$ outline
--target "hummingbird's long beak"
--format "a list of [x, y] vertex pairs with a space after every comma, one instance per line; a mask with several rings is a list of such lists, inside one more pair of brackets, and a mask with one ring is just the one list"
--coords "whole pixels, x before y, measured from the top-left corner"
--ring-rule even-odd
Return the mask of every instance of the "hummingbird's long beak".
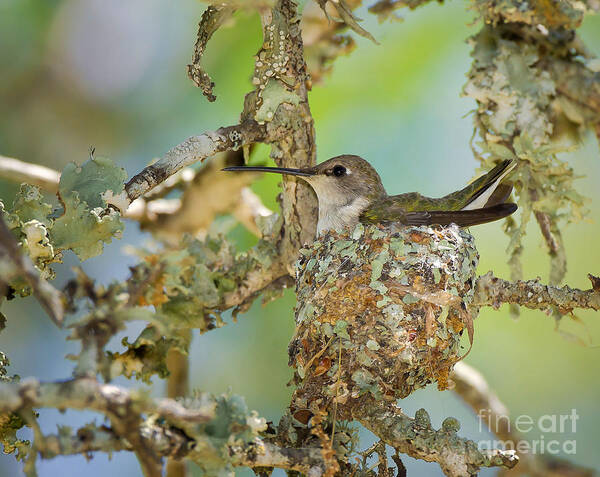
[[222, 171], [243, 171], [266, 172], [308, 177], [315, 175], [315, 173], [309, 169], [302, 169], [284, 168], [278, 167], [256, 166], [234, 166], [230, 167], [222, 168]]

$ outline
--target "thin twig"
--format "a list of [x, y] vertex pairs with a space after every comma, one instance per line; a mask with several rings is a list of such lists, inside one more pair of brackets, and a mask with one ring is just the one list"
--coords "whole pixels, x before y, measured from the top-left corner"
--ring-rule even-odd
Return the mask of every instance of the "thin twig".
[[[167, 397], [172, 399], [187, 396], [189, 387], [189, 355], [175, 348], [171, 348], [168, 352], [167, 357], [167, 367], [169, 371], [169, 375], [167, 379]], [[186, 470], [186, 464], [182, 461], [171, 458], [167, 460], [166, 477], [185, 477], [187, 473]], [[191, 332], [189, 329], [181, 332], [185, 334], [182, 338], [189, 343], [191, 339]]]
[[193, 136], [168, 151], [160, 160], [148, 166], [130, 180], [125, 186], [124, 195], [113, 204], [120, 209], [124, 208], [123, 204], [128, 204], [153, 188], [183, 168], [196, 162], [201, 161], [218, 153], [237, 149], [245, 145], [263, 141], [266, 136], [266, 128], [251, 120], [247, 120], [240, 124], [221, 128], [213, 132], [206, 132], [198, 136]]
[[0, 177], [4, 179], [19, 183], [27, 183], [36, 185], [42, 189], [55, 194], [58, 190], [58, 185], [60, 176], [59, 172], [50, 168], [40, 165], [24, 162], [18, 159], [0, 156]]
[[[480, 420], [485, 422], [490, 431], [505, 443], [512, 443], [513, 448], [518, 448], [518, 443], [524, 438], [514, 430], [514, 423], [510, 420], [509, 411], [490, 387], [481, 372], [461, 361], [454, 368], [451, 378], [455, 385], [453, 390], [471, 407]], [[508, 476], [527, 475], [531, 477], [590, 477], [595, 474], [592, 470], [552, 456], [519, 452], [519, 465], [511, 469], [502, 469], [499, 475]]]
[[[0, 257], [11, 265], [13, 275], [22, 277], [31, 287], [35, 296], [53, 321], [59, 326], [61, 326], [64, 318], [64, 306], [61, 292], [57, 290], [48, 282], [42, 278], [29, 258], [22, 253], [13, 235], [4, 221], [3, 212], [0, 212]], [[4, 277], [0, 277], [0, 285], [2, 285], [7, 277], [9, 270], [4, 269]]]

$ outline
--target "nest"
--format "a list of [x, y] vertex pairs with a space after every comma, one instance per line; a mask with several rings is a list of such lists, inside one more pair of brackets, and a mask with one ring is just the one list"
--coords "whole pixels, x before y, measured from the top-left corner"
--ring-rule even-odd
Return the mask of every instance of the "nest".
[[436, 381], [441, 390], [448, 386], [448, 376], [453, 366], [461, 357], [460, 339], [464, 329], [468, 329], [472, 340], [472, 318], [467, 308], [472, 299], [478, 255], [471, 235], [455, 226], [445, 227], [405, 227], [359, 224], [353, 231], [342, 234], [331, 232], [321, 237], [307, 249], [303, 249], [297, 265], [297, 291], [298, 303], [295, 311], [296, 331], [289, 347], [290, 365], [295, 368], [294, 381], [298, 387], [293, 398], [292, 411], [309, 410], [313, 413], [328, 408], [334, 402], [340, 404], [338, 418], [351, 419], [353, 407], [366, 403], [364, 399], [393, 401]]

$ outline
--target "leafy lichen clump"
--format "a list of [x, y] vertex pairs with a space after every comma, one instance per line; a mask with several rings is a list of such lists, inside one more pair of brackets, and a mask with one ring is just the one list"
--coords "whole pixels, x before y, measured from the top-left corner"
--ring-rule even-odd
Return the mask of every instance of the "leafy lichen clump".
[[[191, 411], [200, 411], [211, 418], [198, 422], [190, 422], [182, 428], [187, 436], [194, 436], [195, 440], [190, 452], [190, 456], [200, 467], [206, 476], [233, 476], [235, 459], [232, 455], [231, 448], [241, 449], [252, 445], [260, 432], [265, 431], [267, 427], [266, 420], [258, 415], [256, 411], [249, 410], [243, 398], [235, 395], [228, 395], [214, 396], [207, 393], [196, 393], [195, 397], [178, 401]], [[254, 452], [260, 452], [259, 448]]]
[[597, 1], [566, 2], [554, 1], [526, 1], [504, 0], [496, 2], [477, 0], [473, 5], [485, 23], [480, 32], [471, 38], [473, 62], [463, 94], [476, 100], [475, 125], [481, 141], [472, 149], [488, 169], [499, 159], [513, 158], [519, 160], [518, 174], [515, 178], [515, 189], [519, 197], [520, 225], [510, 218], [506, 230], [510, 237], [509, 254], [513, 280], [522, 278], [520, 257], [523, 249], [523, 237], [532, 214], [538, 223], [550, 255], [550, 283], [559, 284], [566, 274], [566, 255], [560, 232], [560, 223], [578, 220], [587, 213], [583, 199], [574, 183], [577, 175], [569, 165], [558, 157], [559, 153], [578, 148], [590, 128], [600, 135], [600, 77], [596, 68], [597, 60], [587, 50], [574, 31], [581, 23], [585, 14], [600, 8]]
[[478, 256], [472, 236], [455, 226], [444, 228], [421, 227], [365, 226], [359, 224], [350, 234], [340, 234], [331, 232], [322, 237], [308, 249], [304, 249], [297, 265], [297, 285], [298, 303], [295, 316], [297, 328], [289, 348], [290, 362], [296, 370], [294, 379], [297, 386], [293, 408], [315, 411], [334, 402], [343, 405], [342, 418], [348, 418], [352, 408], [362, 402], [363, 398], [393, 400], [407, 396], [415, 390], [435, 381], [442, 390], [448, 386], [448, 374], [460, 356], [460, 338], [465, 327], [472, 333], [472, 319], [467, 310], [472, 298]]
[[[119, 212], [107, 206], [105, 199], [107, 195], [117, 195], [123, 191], [125, 179], [127, 175], [124, 169], [115, 165], [109, 158], [93, 157], [78, 166], [74, 163], [67, 164], [61, 174], [58, 193], [59, 204], [56, 208], [46, 202], [38, 186], [23, 183], [11, 206], [7, 207], [0, 201], [0, 212], [21, 249], [31, 260], [43, 279], [53, 279], [55, 275], [50, 265], [62, 261], [62, 251], [72, 250], [80, 260], [86, 260], [102, 253], [104, 243], [110, 243], [113, 237], [119, 238], [124, 227]], [[24, 296], [30, 294], [30, 287], [22, 276], [6, 276], [8, 282], [15, 293]]]
[[473, 5], [474, 9], [478, 10], [487, 23], [496, 25], [505, 22], [513, 22], [536, 26], [541, 25], [548, 29], [573, 29], [580, 26], [585, 13], [598, 8], [598, 4], [593, 0], [573, 1], [533, 0], [500, 0], [492, 2], [485, 0], [474, 0]]

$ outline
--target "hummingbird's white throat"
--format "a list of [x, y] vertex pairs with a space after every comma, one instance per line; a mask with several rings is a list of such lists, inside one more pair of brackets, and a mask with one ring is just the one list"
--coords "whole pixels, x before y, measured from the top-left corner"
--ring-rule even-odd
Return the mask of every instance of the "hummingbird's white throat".
[[359, 221], [359, 217], [369, 204], [369, 200], [359, 195], [350, 195], [336, 183], [336, 179], [331, 177], [320, 175], [304, 178], [313, 187], [318, 199], [318, 210], [317, 235], [320, 235], [329, 230], [334, 230], [338, 231], [355, 226]]

